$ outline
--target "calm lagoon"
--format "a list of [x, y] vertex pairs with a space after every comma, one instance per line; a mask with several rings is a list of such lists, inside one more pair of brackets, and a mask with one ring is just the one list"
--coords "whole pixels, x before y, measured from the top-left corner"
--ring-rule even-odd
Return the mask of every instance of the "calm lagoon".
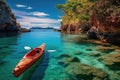
[[[55, 32], [51, 29], [33, 29], [31, 32], [25, 33], [20, 34], [16, 36], [6, 37], [1, 37], [0, 40], [0, 80], [78, 80], [76, 77], [69, 74], [68, 75], [66, 67], [64, 64], [61, 60], [66, 57], [70, 57], [74, 58], [75, 56], [75, 60], [74, 63], [78, 58], [80, 61], [80, 63], [83, 63], [93, 67], [101, 69], [106, 72], [109, 76], [111, 80], [120, 80], [119, 75], [116, 75], [115, 78], [111, 76], [115, 72], [111, 70], [101, 62], [95, 57], [88, 55], [91, 53], [100, 53], [100, 52], [96, 50], [96, 47], [101, 45], [91, 44], [93, 43], [80, 42], [77, 40], [79, 37], [83, 38], [87, 37], [85, 35], [71, 34], [63, 34], [59, 32]], [[30, 69], [23, 74], [17, 78], [14, 77], [12, 73], [12, 71], [15, 66], [19, 61], [28, 51], [24, 49], [24, 46], [29, 46], [33, 48], [34, 48], [38, 46], [44, 42], [45, 44], [46, 42], [46, 49], [45, 54], [42, 59], [42, 61], [39, 61], [32, 66], [31, 69]], [[112, 54], [114, 53], [113, 51], [108, 54]], [[51, 52], [49, 51], [52, 50]]]

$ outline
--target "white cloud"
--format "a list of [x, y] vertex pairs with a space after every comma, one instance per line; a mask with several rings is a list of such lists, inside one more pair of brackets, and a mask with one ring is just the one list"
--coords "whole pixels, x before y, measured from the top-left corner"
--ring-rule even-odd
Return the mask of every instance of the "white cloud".
[[16, 4], [16, 7], [21, 8], [19, 7], [23, 7], [23, 8], [27, 6], [20, 4]]
[[32, 9], [32, 7], [28, 7], [25, 9]]
[[36, 16], [41, 16], [39, 17], [43, 16], [47, 16], [49, 15], [43, 12], [32, 12], [32, 14]]
[[31, 16], [21, 16], [21, 18], [17, 19], [21, 22], [27, 22], [36, 23], [34, 24], [44, 23], [44, 24], [46, 23], [50, 24], [48, 23], [52, 24], [60, 22], [59, 21], [55, 19], [47, 18], [42, 18]]
[[19, 17], [20, 16], [25, 16], [23, 15], [29, 16], [33, 16], [42, 17], [49, 16], [49, 14], [42, 12], [28, 12], [30, 13], [23, 11], [21, 11], [13, 9], [13, 11], [15, 14], [15, 15]]
[[13, 9], [14, 10], [12, 10], [15, 15], [15, 16], [19, 17], [22, 16], [26, 16], [31, 14], [24, 11], [21, 11]]
[[32, 9], [32, 7], [21, 4], [16, 4], [16, 7], [20, 8], [31, 9]]
[[[60, 21], [58, 19], [54, 19], [46, 17], [44, 17], [50, 14], [47, 14], [43, 12], [41, 12], [43, 13], [39, 12], [39, 15], [32, 14], [37, 12], [27, 12], [23, 11], [25, 12], [17, 10], [13, 10], [14, 14], [18, 17], [17, 20], [21, 25], [23, 27], [29, 28], [32, 27], [50, 27], [59, 26], [60, 25]], [[44, 16], [42, 17], [36, 17], [38, 16]]]

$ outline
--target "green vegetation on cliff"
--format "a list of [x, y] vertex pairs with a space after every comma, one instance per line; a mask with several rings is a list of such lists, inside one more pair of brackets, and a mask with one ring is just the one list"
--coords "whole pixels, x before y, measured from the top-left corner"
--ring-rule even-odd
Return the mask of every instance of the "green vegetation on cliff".
[[[108, 26], [108, 29], [110, 25], [113, 25], [108, 23], [111, 23], [112, 19], [117, 18], [115, 17], [120, 15], [120, 0], [66, 0], [66, 3], [64, 4], [58, 4], [57, 7], [59, 9], [64, 13], [64, 16], [60, 17], [62, 18], [62, 28], [64, 28], [66, 30], [71, 30], [66, 28], [81, 27], [82, 25], [82, 27], [89, 24], [89, 25], [93, 26], [97, 26], [98, 25], [97, 22], [98, 20], [99, 24], [100, 24], [104, 26], [104, 27]], [[120, 20], [119, 16], [116, 22], [119, 22], [119, 18]], [[108, 20], [110, 21], [106, 22], [104, 21], [108, 19]], [[65, 25], [67, 26], [64, 26]]]
[[64, 4], [58, 4], [57, 7], [58, 9], [63, 10], [61, 11], [65, 14], [64, 15], [62, 18], [62, 25], [77, 24], [75, 25], [79, 27], [79, 25], [88, 24], [88, 21], [90, 17], [89, 12], [88, 14], [89, 9], [93, 4], [96, 0], [66, 0], [66, 3]]

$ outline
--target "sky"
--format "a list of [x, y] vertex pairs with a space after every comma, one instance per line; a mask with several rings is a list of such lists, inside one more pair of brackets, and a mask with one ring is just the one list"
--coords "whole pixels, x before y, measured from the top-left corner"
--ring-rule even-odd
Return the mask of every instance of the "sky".
[[19, 22], [22, 28], [23, 27], [27, 28], [36, 27], [60, 27], [60, 23], [61, 19], [59, 18], [64, 14], [61, 11], [56, 8], [56, 5], [59, 4], [64, 4], [65, 2], [65, 0], [6, 0], [8, 4], [12, 10], [12, 11], [16, 17], [17, 18], [17, 22]]

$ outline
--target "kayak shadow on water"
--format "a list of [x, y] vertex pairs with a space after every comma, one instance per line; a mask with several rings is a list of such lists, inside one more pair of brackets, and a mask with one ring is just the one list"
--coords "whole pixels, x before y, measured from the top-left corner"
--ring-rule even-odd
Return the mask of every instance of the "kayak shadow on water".
[[[24, 73], [21, 80], [36, 80], [34, 79], [38, 80], [42, 80], [43, 76], [44, 78], [45, 71], [48, 65], [49, 57], [48, 59], [48, 54], [46, 51], [43, 56], [34, 64]], [[39, 78], [40, 79], [37, 79], [35, 78]], [[38, 77], [36, 77], [36, 76], [37, 76]]]

